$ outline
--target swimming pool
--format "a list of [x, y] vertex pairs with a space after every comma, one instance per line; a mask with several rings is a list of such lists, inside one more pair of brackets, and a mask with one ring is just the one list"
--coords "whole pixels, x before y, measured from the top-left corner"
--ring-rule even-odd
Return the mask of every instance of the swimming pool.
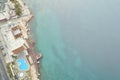
[[23, 71], [27, 71], [29, 68], [29, 66], [27, 62], [24, 58], [21, 58], [17, 60], [18, 68], [19, 70]]

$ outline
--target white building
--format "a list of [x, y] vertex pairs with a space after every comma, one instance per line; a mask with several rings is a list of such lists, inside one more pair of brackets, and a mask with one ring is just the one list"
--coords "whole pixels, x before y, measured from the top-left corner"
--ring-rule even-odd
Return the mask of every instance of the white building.
[[1, 31], [3, 38], [4, 41], [6, 46], [5, 47], [5, 48], [7, 52], [10, 56], [14, 54], [18, 54], [23, 51], [27, 52], [24, 54], [28, 55], [27, 51], [24, 50], [26, 50], [30, 47], [29, 46], [26, 40], [26, 38], [23, 33], [22, 28], [19, 22], [19, 24], [14, 24], [10, 23], [12, 24], [10, 25], [7, 24], [2, 27], [1, 26]]

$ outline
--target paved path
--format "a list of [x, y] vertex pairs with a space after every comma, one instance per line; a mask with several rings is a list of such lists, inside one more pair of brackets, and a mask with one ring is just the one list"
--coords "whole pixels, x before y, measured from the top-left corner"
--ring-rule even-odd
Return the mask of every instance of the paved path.
[[2, 60], [0, 58], [0, 80], [9, 80], [9, 76], [8, 78], [7, 73], [4, 67]]
[[1, 51], [0, 53], [0, 80], [10, 80], [8, 76], [5, 68], [4, 65], [2, 58], [4, 56], [1, 55]]
[[4, 67], [1, 59], [0, 60], [0, 80], [9, 80], [9, 76], [8, 78], [7, 73]]

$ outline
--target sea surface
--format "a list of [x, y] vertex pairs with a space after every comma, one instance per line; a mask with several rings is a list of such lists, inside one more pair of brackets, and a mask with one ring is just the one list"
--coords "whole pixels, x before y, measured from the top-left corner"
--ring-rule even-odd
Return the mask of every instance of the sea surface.
[[28, 6], [29, 6], [31, 11], [34, 16], [35, 17], [31, 20], [30, 25], [32, 32], [33, 37], [36, 42], [36, 47], [35, 45], [36, 50], [42, 53], [43, 57], [40, 61], [40, 64], [41, 80], [120, 80], [120, 0], [24, 0]]

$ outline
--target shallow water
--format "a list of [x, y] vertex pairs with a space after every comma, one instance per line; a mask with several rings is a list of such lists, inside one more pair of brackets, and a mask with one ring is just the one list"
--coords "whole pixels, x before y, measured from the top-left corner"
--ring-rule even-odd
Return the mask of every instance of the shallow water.
[[41, 80], [120, 80], [120, 63], [119, 65], [120, 57], [120, 41], [120, 21], [120, 1], [118, 0], [65, 0], [25, 0], [28, 5], [29, 5], [32, 12], [33, 12], [34, 18], [31, 22], [30, 25], [32, 29], [34, 39], [36, 40], [36, 49], [43, 54], [43, 58], [41, 61], [41, 70], [40, 68], [41, 74]]

